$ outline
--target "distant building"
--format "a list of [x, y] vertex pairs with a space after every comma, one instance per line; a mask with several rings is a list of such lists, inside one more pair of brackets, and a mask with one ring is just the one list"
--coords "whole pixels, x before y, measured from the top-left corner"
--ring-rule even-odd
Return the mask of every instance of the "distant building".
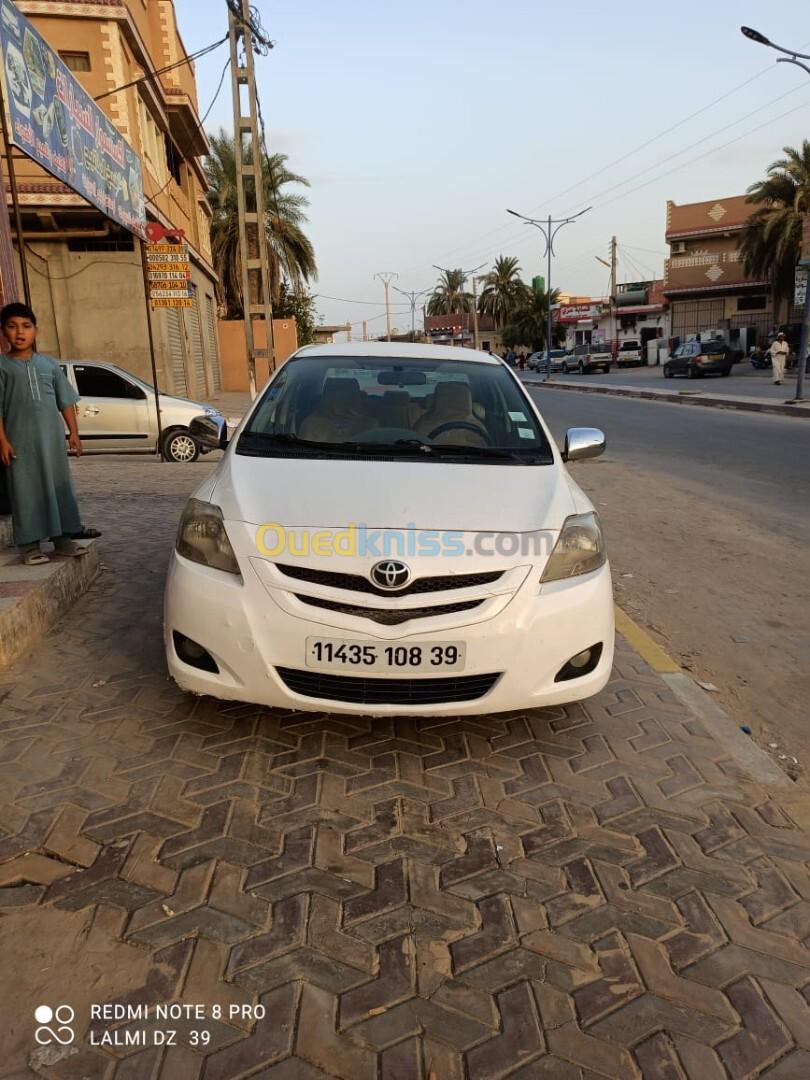
[[670, 247], [670, 257], [666, 260], [663, 292], [670, 302], [672, 336], [682, 341], [699, 332], [718, 330], [728, 337], [729, 343], [745, 350], [756, 340], [763, 343], [777, 319], [790, 321], [801, 316], [794, 312], [775, 313], [769, 281], [747, 275], [739, 247], [742, 231], [754, 207], [743, 195], [682, 205], [667, 201], [666, 240]]
[[[453, 313], [444, 315], [426, 316], [424, 322], [424, 330], [427, 340], [432, 343], [474, 348], [474, 319], [472, 313]], [[490, 351], [500, 351], [502, 344], [500, 332], [496, 328], [494, 320], [491, 316], [478, 315], [479, 337], [482, 349]]]

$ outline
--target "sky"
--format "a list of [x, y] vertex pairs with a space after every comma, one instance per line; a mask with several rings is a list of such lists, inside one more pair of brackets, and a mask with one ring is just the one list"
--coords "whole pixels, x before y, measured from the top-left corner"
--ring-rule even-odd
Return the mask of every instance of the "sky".
[[[352, 323], [357, 338], [366, 319], [372, 334], [385, 329], [383, 288], [375, 273], [396, 272], [395, 285], [406, 291], [430, 289], [439, 275], [434, 266], [488, 269], [499, 254], [518, 257], [525, 280], [546, 272], [543, 238], [536, 229], [506, 214], [508, 207], [530, 216], [561, 218], [591, 206], [578, 222], [563, 227], [557, 239], [551, 286], [576, 295], [603, 295], [609, 272], [596, 258], [607, 259], [611, 235], [618, 237], [619, 282], [659, 277], [663, 271], [666, 200], [684, 203], [742, 194], [788, 146], [810, 137], [810, 77], [795, 66], [774, 63], [778, 54], [743, 38], [738, 27], [751, 24], [776, 42], [810, 54], [810, 8], [804, 0], [769, 5], [751, 0], [681, 0], [672, 4], [572, 3], [554, 6], [541, 0], [411, 0], [410, 4], [324, 0], [255, 0], [274, 49], [255, 64], [270, 151], [288, 154], [290, 169], [309, 178], [308, 230], [318, 261], [317, 312], [326, 323]], [[227, 31], [226, 0], [175, 0], [178, 23], [188, 52], [206, 46]], [[225, 45], [197, 63], [201, 114], [213, 99], [227, 55]], [[233, 130], [230, 79], [226, 79], [205, 128]], [[411, 307], [405, 297], [392, 292], [393, 327], [410, 330]]]

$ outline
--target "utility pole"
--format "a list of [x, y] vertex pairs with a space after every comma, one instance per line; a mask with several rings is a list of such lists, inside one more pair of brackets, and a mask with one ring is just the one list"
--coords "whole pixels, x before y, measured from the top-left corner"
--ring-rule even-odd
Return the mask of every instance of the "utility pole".
[[480, 342], [477, 305], [478, 301], [477, 292], [477, 280], [475, 274], [472, 275], [473, 303], [473, 320], [474, 350], [480, 350]]
[[512, 210], [507, 209], [508, 213], [521, 219], [527, 224], [537, 228], [543, 234], [546, 244], [547, 266], [547, 279], [546, 283], [547, 297], [547, 321], [546, 364], [545, 382], [550, 376], [551, 372], [552, 326], [551, 260], [554, 253], [553, 245], [555, 237], [563, 226], [576, 220], [591, 208], [587, 207], [578, 213], [564, 219], [554, 219], [549, 215], [547, 221], [543, 222], [527, 217]]
[[415, 311], [417, 303], [417, 299], [422, 296], [427, 294], [430, 290], [415, 291], [415, 290], [408, 291], [400, 289], [395, 286], [391, 286], [396, 291], [408, 299], [411, 309], [411, 338], [413, 343], [415, 340]]
[[[472, 275], [473, 292], [474, 296], [473, 315], [474, 337], [474, 346], [477, 350], [478, 346], [477, 340], [478, 336], [477, 301], [475, 273], [484, 268], [487, 264], [483, 263], [469, 270], [464, 270], [458, 267], [455, 272], [460, 273], [461, 279], [459, 290], [461, 298], [460, 307], [464, 307], [463, 298], [463, 285], [467, 278]], [[433, 264], [435, 269], [448, 275], [453, 272], [446, 268]], [[462, 310], [462, 347], [463, 345], [464, 322], [463, 317], [464, 313]]]
[[380, 272], [373, 276], [383, 282], [385, 296], [386, 318], [386, 341], [391, 342], [391, 328], [390, 307], [389, 290], [392, 281], [398, 279], [398, 274], [391, 272]]
[[[595, 256], [596, 260], [610, 269], [609, 294], [609, 306], [611, 341], [611, 349], [615, 350], [612, 342], [618, 342], [618, 334], [616, 324], [615, 300], [617, 285], [617, 241], [615, 236], [612, 236], [610, 246], [610, 261]], [[614, 359], [616, 354], [614, 351]]]
[[[269, 372], [275, 369], [275, 358], [270, 281], [266, 233], [266, 216], [264, 194], [264, 149], [259, 136], [258, 112], [254, 60], [254, 24], [249, 0], [233, 0], [228, 6], [232, 82], [239, 244], [249, 388], [251, 399], [255, 399], [257, 391], [256, 359], [267, 359]], [[256, 348], [254, 320], [265, 325], [266, 347]], [[241, 87], [247, 87], [247, 116], [243, 111]]]
[[363, 331], [362, 336], [362, 341], [368, 341], [368, 323], [365, 319], [362, 324]]

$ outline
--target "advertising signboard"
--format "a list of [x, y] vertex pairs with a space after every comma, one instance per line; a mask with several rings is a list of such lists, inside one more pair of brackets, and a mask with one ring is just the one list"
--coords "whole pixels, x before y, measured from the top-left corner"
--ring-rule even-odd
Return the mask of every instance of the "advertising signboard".
[[111, 219], [139, 236], [144, 235], [145, 209], [141, 163], [136, 153], [40, 34], [9, 0], [0, 0], [0, 46], [9, 138], [18, 148]]
[[145, 252], [150, 303], [153, 309], [190, 307], [194, 306], [194, 295], [191, 280], [191, 267], [188, 248], [185, 243], [176, 244], [168, 243], [151, 243], [146, 246]]

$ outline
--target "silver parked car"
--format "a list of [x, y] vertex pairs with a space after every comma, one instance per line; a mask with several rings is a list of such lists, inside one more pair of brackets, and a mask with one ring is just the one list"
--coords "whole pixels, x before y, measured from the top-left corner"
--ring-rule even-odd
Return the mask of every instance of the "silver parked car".
[[[157, 448], [158, 431], [154, 388], [130, 372], [112, 363], [91, 361], [58, 361], [81, 398], [77, 406], [79, 433], [87, 453], [133, 452], [154, 453]], [[205, 449], [188, 433], [191, 420], [202, 415], [219, 417], [218, 411], [201, 403], [161, 393], [160, 402], [163, 453], [167, 460], [183, 463], [195, 461]]]

